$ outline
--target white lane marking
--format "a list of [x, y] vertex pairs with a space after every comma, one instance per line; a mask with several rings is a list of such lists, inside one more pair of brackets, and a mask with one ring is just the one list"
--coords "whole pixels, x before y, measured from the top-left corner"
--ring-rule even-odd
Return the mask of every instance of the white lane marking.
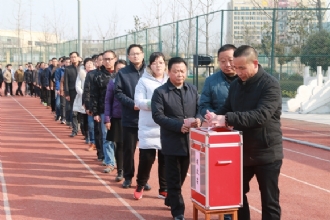
[[74, 156], [75, 156], [80, 163], [85, 166], [86, 169], [100, 182], [124, 205], [127, 209], [131, 211], [131, 213], [135, 215], [139, 220], [144, 220], [144, 218], [136, 211], [122, 198], [121, 198], [119, 194], [114, 190], [87, 165], [77, 154], [60, 139], [53, 133], [42, 123], [28, 110], [23, 106], [15, 99], [13, 98], [18, 104], [36, 120], [42, 127], [46, 130], [57, 140]]
[[315, 188], [326, 192], [329, 193], [330, 193], [330, 190], [326, 189], [323, 188], [309, 183], [295, 178], [282, 173], [279, 174], [281, 175], [288, 178], [304, 184]]
[[303, 130], [295, 128], [287, 127], [282, 127], [285, 128], [292, 130], [297, 130], [301, 132], [303, 132], [315, 134], [323, 136], [330, 136], [330, 135], [322, 133], [310, 131]]
[[249, 204], [250, 209], [251, 209], [259, 213], [260, 215], [262, 212], [262, 211], [250, 205]]
[[6, 217], [6, 220], [12, 220], [10, 208], [7, 192], [6, 184], [4, 176], [3, 168], [2, 167], [2, 163], [0, 159], [0, 180], [2, 187], [3, 200], [4, 204], [4, 209]]
[[330, 147], [328, 146], [318, 144], [306, 141], [297, 140], [297, 139], [288, 138], [283, 136], [282, 138], [283, 140], [292, 142], [300, 144], [305, 145], [312, 147], [319, 148], [321, 149], [330, 151]]
[[315, 156], [314, 156], [300, 152], [292, 150], [287, 148], [283, 148], [283, 149], [294, 153], [303, 155], [309, 157], [319, 160], [325, 161], [326, 162], [330, 162], [330, 160], [325, 159]]

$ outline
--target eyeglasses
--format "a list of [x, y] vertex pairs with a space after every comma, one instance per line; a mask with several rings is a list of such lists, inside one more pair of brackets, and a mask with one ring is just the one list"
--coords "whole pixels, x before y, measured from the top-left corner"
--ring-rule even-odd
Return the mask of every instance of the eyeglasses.
[[143, 53], [141, 52], [137, 53], [132, 53], [128, 55], [130, 56], [138, 56]]
[[109, 62], [115, 59], [115, 57], [113, 58], [103, 58], [104, 61], [109, 61]]

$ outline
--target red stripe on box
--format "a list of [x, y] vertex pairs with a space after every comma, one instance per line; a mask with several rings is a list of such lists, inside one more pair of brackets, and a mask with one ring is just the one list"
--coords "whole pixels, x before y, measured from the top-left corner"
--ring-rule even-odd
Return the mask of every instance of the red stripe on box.
[[191, 189], [191, 193], [192, 199], [204, 206], [205, 206], [205, 196], [195, 191], [196, 190]]
[[206, 132], [202, 134], [200, 133], [194, 132], [196, 131], [191, 131], [190, 135], [191, 139], [192, 139], [199, 142], [204, 143], [205, 143], [205, 135], [207, 134]]
[[209, 144], [213, 144], [226, 143], [240, 143], [241, 141], [240, 135], [239, 134], [227, 135], [221, 135], [221, 133], [218, 134], [220, 135], [210, 135], [209, 138]]

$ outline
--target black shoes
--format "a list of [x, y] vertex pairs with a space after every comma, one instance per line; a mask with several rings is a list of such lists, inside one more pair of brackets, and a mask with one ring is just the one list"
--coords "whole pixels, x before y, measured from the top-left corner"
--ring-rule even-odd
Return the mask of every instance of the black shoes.
[[70, 136], [71, 137], [75, 137], [77, 134], [78, 133], [72, 132]]
[[184, 216], [183, 215], [179, 215], [177, 216], [176, 216], [172, 219], [177, 220], [185, 220]]
[[119, 182], [123, 180], [123, 170], [121, 169], [119, 169], [117, 175], [115, 179], [116, 182]]
[[123, 188], [130, 188], [131, 186], [131, 182], [132, 184], [131, 180], [127, 179], [126, 181], [126, 178], [122, 185]]
[[144, 185], [144, 190], [148, 191], [151, 190], [151, 187], [147, 182], [145, 186]]

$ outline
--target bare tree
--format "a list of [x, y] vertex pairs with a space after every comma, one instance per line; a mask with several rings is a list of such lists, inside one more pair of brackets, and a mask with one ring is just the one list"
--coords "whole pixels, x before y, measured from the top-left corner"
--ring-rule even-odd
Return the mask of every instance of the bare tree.
[[205, 30], [203, 30], [200, 26], [199, 31], [205, 35], [205, 42], [206, 54], [209, 54], [209, 38], [210, 40], [209, 26], [212, 21], [214, 18], [214, 14], [210, 14], [211, 10], [215, 8], [214, 7], [215, 0], [199, 0], [200, 6], [201, 9], [204, 15], [205, 23]]
[[144, 14], [144, 18], [146, 22], [146, 23], [149, 27], [154, 26], [159, 26], [165, 22], [165, 20], [164, 18], [166, 14], [166, 12], [169, 6], [165, 3], [168, 3], [168, 1], [158, 0], [153, 0], [150, 2], [149, 0], [146, 4], [143, 0], [144, 7], [149, 13]]
[[99, 21], [97, 19], [96, 25], [95, 23], [94, 28], [98, 35], [100, 39], [106, 39], [113, 38], [118, 36], [118, 15], [116, 11], [115, 9], [113, 13], [111, 13], [111, 17], [107, 16], [106, 18], [108, 22], [107, 27], [109, 28], [105, 29], [102, 27], [101, 26]]
[[15, 24], [17, 36], [17, 40], [18, 58], [18, 63], [21, 63], [22, 59], [22, 46], [21, 41], [22, 32], [24, 25], [24, 19], [23, 14], [24, 16], [23, 5], [22, 0], [14, 0], [15, 3], [17, 7], [15, 7], [13, 13], [13, 17], [15, 21]]
[[[195, 17], [197, 10], [199, 6], [199, 2], [196, 3], [194, 0], [178, 0], [178, 1], [182, 8], [186, 11], [187, 15], [188, 22], [188, 26], [182, 29], [185, 29], [185, 31], [181, 33], [185, 35], [186, 35], [186, 41], [182, 41], [185, 45], [185, 57], [188, 58], [190, 57], [191, 49], [191, 47], [194, 47], [192, 39], [195, 28], [193, 24], [193, 19], [191, 18]], [[189, 63], [189, 58], [188, 60], [188, 65]]]

